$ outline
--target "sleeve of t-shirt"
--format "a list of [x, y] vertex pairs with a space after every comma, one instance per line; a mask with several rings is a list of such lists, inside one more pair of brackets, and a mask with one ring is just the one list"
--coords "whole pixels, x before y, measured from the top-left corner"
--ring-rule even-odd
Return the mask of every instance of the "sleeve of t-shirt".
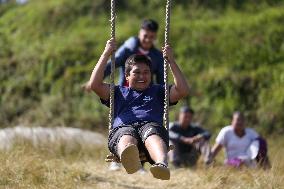
[[227, 129], [224, 128], [222, 129], [221, 130], [216, 138], [216, 143], [219, 144], [223, 145], [224, 146], [226, 142], [226, 137]]

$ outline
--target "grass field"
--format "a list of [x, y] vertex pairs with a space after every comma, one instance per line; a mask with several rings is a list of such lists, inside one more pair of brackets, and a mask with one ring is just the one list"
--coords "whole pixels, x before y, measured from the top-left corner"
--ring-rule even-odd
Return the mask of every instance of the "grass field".
[[171, 171], [171, 181], [161, 181], [153, 178], [149, 172], [143, 175], [138, 173], [131, 175], [127, 175], [125, 171], [109, 172], [107, 168], [108, 164], [104, 162], [104, 157], [107, 152], [106, 149], [100, 149], [96, 148], [90, 149], [80, 149], [67, 152], [63, 146], [52, 145], [35, 149], [28, 144], [19, 144], [9, 151], [0, 153], [0, 188], [58, 188], [62, 189], [67, 188], [84, 188], [105, 189], [109, 188], [116, 189], [157, 189], [180, 188], [196, 188], [200, 189], [223, 188], [254, 189], [258, 188], [269, 189], [284, 188], [284, 163], [283, 159], [284, 153], [284, 141], [280, 137], [276, 140], [269, 140], [269, 153], [272, 164], [272, 169], [268, 171], [254, 169], [249, 170], [244, 168], [237, 170], [222, 167], [222, 154], [217, 161], [215, 167], [205, 168], [200, 163], [196, 169], [180, 169]]

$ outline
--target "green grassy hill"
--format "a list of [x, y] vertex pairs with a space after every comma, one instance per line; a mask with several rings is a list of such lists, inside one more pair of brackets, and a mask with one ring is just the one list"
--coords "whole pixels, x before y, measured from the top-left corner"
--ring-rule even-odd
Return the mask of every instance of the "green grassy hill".
[[[173, 3], [170, 40], [175, 52], [177, 60], [192, 87], [192, 92], [188, 101], [197, 112], [196, 119], [212, 131], [229, 123], [232, 112], [237, 109], [245, 112], [248, 117], [248, 125], [257, 127], [258, 131], [269, 132], [283, 132], [284, 119], [283, 114], [284, 106], [284, 5], [282, 0], [264, 0], [249, 2], [238, 0], [190, 1], [180, 0]], [[106, 41], [109, 37], [109, 2], [101, 0], [51, 0], [47, 1], [31, 0], [27, 4], [19, 5], [12, 3], [0, 4], [0, 127], [4, 127], [19, 124], [54, 126], [63, 125], [88, 128], [94, 127], [98, 128], [106, 127], [106, 121], [107, 109], [100, 104], [98, 98], [93, 94], [84, 94], [79, 86], [89, 79], [91, 71], [104, 47]], [[117, 7], [117, 39], [120, 44], [130, 36], [137, 34], [140, 21], [144, 18], [154, 18], [162, 25], [156, 46], [161, 47], [163, 42], [164, 10], [165, 4], [161, 1], [135, 0], [131, 1], [121, 0]], [[174, 111], [177, 107], [171, 112], [171, 119], [174, 119]]]

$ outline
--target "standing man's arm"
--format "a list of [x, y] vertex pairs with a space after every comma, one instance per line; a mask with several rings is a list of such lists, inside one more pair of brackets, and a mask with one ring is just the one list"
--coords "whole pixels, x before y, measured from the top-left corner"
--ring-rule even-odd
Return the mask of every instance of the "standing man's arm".
[[[125, 41], [122, 46], [121, 45], [117, 51], [116, 50], [115, 57], [115, 64], [116, 68], [121, 67], [125, 64], [126, 59], [131, 55], [134, 54], [138, 45], [138, 39], [134, 37], [131, 37]], [[109, 75], [110, 75], [111, 71], [111, 61], [109, 61], [106, 67], [106, 69], [104, 73], [104, 78]], [[123, 72], [123, 76], [124, 78], [124, 74]], [[123, 79], [121, 78], [120, 78], [121, 80]]]
[[[117, 68], [122, 66], [125, 62], [126, 58], [126, 54], [127, 50], [125, 46], [123, 45], [116, 51], [115, 56], [115, 67]], [[106, 66], [106, 68], [104, 72], [104, 78], [110, 75], [111, 71], [111, 61], [109, 60]]]
[[[115, 55], [115, 67], [117, 68], [122, 67], [125, 63], [126, 59], [128, 58], [130, 49], [134, 49], [134, 48], [136, 44], [135, 38], [132, 37], [130, 38], [124, 42], [125, 43], [121, 46], [119, 48], [116, 52]], [[110, 76], [111, 70], [111, 61], [109, 60], [105, 69], [104, 76], [105, 79], [109, 74]], [[123, 75], [124, 77], [124, 74]]]

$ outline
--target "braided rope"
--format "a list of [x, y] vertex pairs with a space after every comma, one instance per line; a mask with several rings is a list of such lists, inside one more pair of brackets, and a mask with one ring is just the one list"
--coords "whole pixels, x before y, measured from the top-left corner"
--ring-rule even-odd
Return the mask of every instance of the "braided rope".
[[[164, 106], [164, 128], [165, 126], [168, 131], [169, 129], [169, 93], [168, 78], [168, 74], [169, 64], [168, 59], [165, 58], [164, 61], [164, 77], [165, 89]], [[165, 46], [169, 44], [169, 40], [170, 24], [170, 18], [171, 4], [171, 0], [167, 0], [166, 6], [166, 10], [165, 27]]]
[[[110, 83], [110, 102], [109, 119], [109, 131], [111, 131], [111, 128], [113, 124], [114, 118], [114, 84], [115, 86], [114, 81], [115, 63], [115, 52], [113, 52], [111, 56], [111, 66]], [[115, 19], [116, 15], [115, 8], [115, 0], [111, 0], [111, 21], [110, 19], [111, 25], [111, 38], [115, 38]]]

